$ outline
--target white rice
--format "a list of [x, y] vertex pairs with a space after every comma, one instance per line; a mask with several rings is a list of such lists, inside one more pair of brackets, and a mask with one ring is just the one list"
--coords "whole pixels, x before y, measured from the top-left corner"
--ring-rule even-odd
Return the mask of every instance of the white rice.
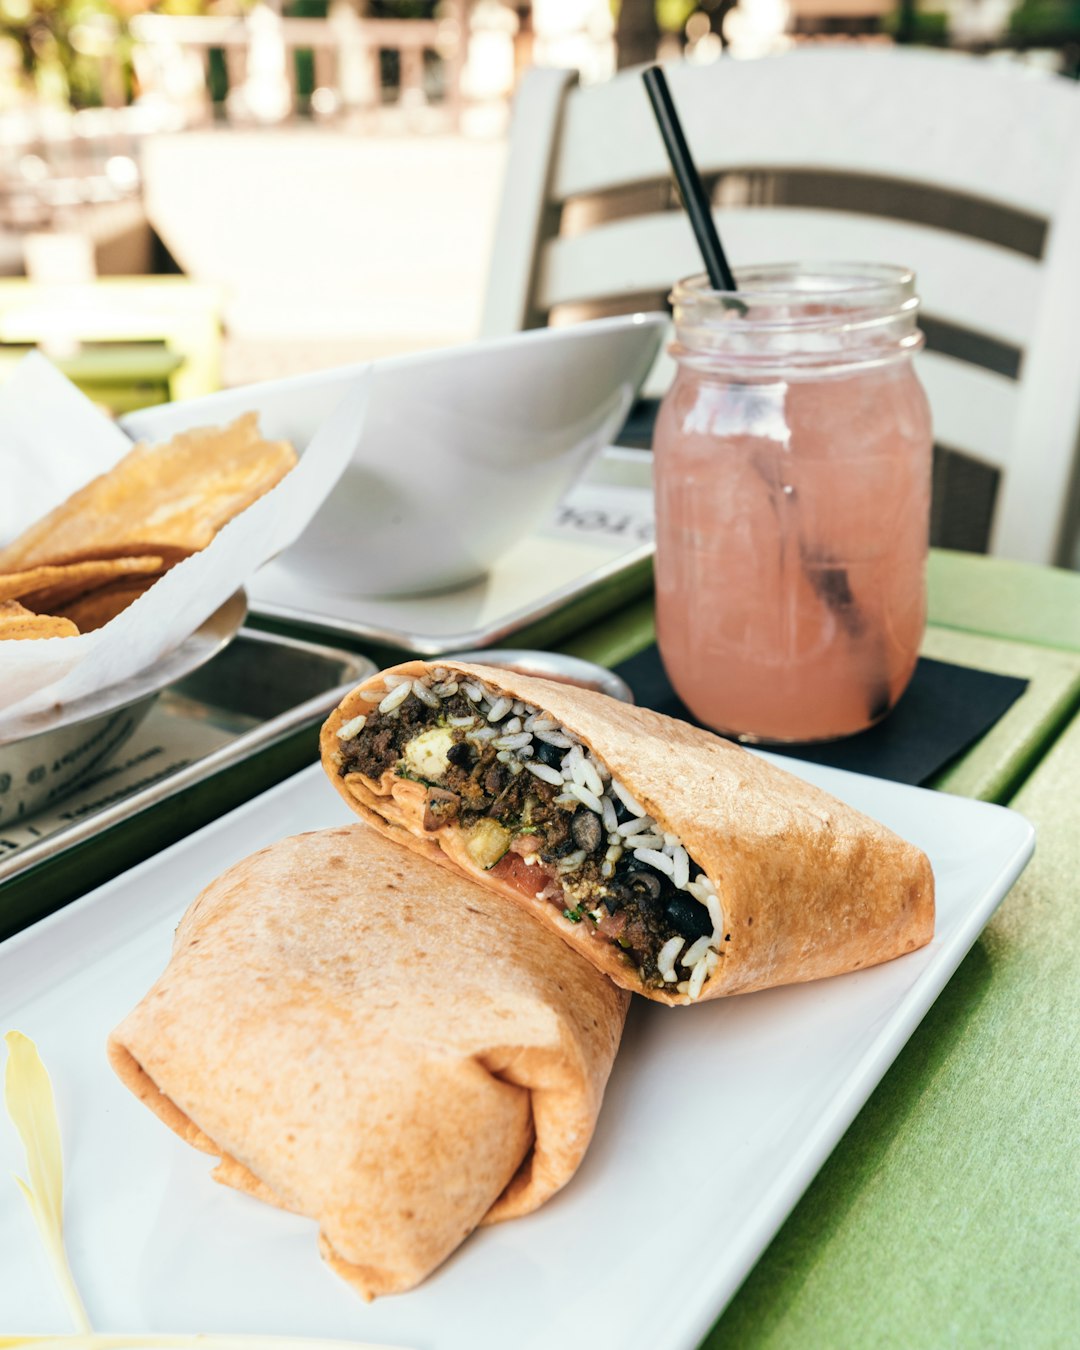
[[626, 808], [634, 817], [646, 817], [648, 813], [644, 809], [632, 796], [625, 787], [612, 776], [611, 783], [611, 788], [623, 803]]
[[511, 709], [513, 705], [513, 700], [505, 697], [500, 697], [495, 700], [487, 714], [487, 718], [489, 722], [497, 722], [504, 718]]
[[584, 759], [582, 772], [584, 776], [583, 786], [587, 787], [598, 799], [604, 795], [604, 784], [599, 774], [590, 759]]
[[338, 738], [344, 740], [350, 739], [359, 733], [363, 728], [366, 723], [367, 719], [366, 715], [361, 714], [354, 717], [340, 727], [337, 732]]
[[522, 732], [515, 735], [504, 735], [498, 737], [492, 742], [497, 749], [508, 751], [517, 751], [530, 743], [532, 733]]
[[673, 864], [670, 858], [654, 849], [640, 848], [634, 848], [633, 855], [636, 859], [664, 873], [669, 877], [673, 877]]
[[648, 833], [642, 833], [631, 837], [626, 841], [628, 846], [641, 849], [654, 850], [658, 852], [663, 852], [663, 841], [660, 835]]
[[613, 834], [617, 834], [617, 819], [614, 807], [609, 797], [605, 794], [601, 797], [602, 807], [602, 814], [604, 826], [609, 835]]
[[687, 994], [691, 1000], [696, 1000], [699, 996], [709, 972], [707, 964], [707, 959], [703, 956], [694, 967], [688, 983]]
[[689, 856], [685, 848], [680, 845], [676, 845], [673, 855], [673, 870], [672, 877], [675, 887], [681, 890], [686, 888], [689, 878]]
[[411, 686], [412, 692], [426, 705], [437, 709], [440, 705], [440, 701], [437, 695], [433, 693], [431, 689], [419, 680], [413, 680]]
[[565, 736], [549, 730], [542, 723], [535, 723], [532, 729], [537, 738], [557, 748], [570, 749], [573, 743]]
[[713, 926], [713, 940], [719, 942], [723, 933], [724, 921], [719, 899], [714, 893], [707, 892], [704, 902], [708, 910]]
[[651, 827], [655, 823], [650, 816], [642, 816], [636, 819], [630, 820], [616, 826], [617, 833], [627, 838]]
[[561, 786], [563, 781], [561, 773], [557, 770], [539, 761], [530, 761], [525, 767], [537, 777], [555, 786]]
[[402, 704], [412, 691], [411, 682], [399, 684], [388, 692], [378, 705], [378, 711], [383, 714], [391, 712]]
[[670, 939], [663, 944], [657, 956], [657, 967], [665, 982], [674, 983], [677, 979], [675, 968], [675, 960], [684, 944], [684, 938], [676, 936]]
[[693, 968], [708, 952], [711, 939], [708, 935], [697, 939], [680, 958], [680, 964], [688, 968]]
[[585, 787], [574, 783], [569, 786], [568, 790], [572, 794], [587, 807], [598, 815], [602, 814], [602, 804], [598, 797]]

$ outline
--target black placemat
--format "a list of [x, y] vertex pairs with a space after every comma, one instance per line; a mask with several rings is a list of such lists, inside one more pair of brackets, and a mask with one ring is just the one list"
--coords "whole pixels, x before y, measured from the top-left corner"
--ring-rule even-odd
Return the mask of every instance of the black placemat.
[[[1026, 688], [1028, 681], [921, 657], [909, 687], [891, 714], [872, 729], [837, 742], [767, 747], [792, 757], [914, 785], [923, 784], [994, 725]], [[615, 668], [633, 690], [638, 703], [668, 715], [700, 725], [671, 688], [655, 643]]]

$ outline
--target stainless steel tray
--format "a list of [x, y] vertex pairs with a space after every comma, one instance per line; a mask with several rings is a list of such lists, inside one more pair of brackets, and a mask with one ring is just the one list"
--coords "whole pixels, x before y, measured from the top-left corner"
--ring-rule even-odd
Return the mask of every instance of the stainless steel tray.
[[[121, 755], [49, 812], [0, 827], [0, 933], [9, 932], [74, 897], [69, 890], [83, 890], [101, 878], [93, 863], [96, 854], [126, 826], [125, 842], [119, 850], [111, 842], [109, 872], [118, 871], [161, 847], [161, 839], [137, 823], [165, 804], [199, 800], [191, 791], [239, 770], [263, 754], [294, 740], [305, 728], [311, 731], [311, 748], [295, 764], [296, 754], [249, 778], [232, 796], [241, 800], [300, 767], [316, 754], [313, 728], [338, 703], [345, 692], [377, 669], [367, 657], [296, 639], [279, 637], [243, 626], [232, 643], [202, 667], [166, 688]], [[29, 884], [63, 860], [78, 859], [77, 873], [62, 887]], [[168, 824], [172, 838], [196, 828], [200, 811], [188, 804]], [[17, 887], [22, 891], [19, 915], [10, 914], [7, 901]]]
[[[317, 590], [290, 571], [287, 552], [254, 576], [248, 587], [251, 619], [291, 631], [314, 631], [340, 640], [357, 641], [430, 656], [500, 644], [513, 635], [521, 646], [542, 647], [648, 591], [653, 575], [651, 455], [611, 446], [600, 455], [546, 523], [517, 543], [482, 580], [463, 588], [423, 596], [383, 598]], [[348, 557], [341, 559], [342, 576], [348, 576]]]

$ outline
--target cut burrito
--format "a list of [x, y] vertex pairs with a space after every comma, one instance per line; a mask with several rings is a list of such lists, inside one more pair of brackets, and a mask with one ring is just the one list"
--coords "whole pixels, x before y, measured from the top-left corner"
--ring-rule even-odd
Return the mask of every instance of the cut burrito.
[[185, 1141], [220, 1158], [214, 1178], [264, 1200], [318, 1221], [323, 1258], [366, 1298], [411, 1288], [440, 1264], [477, 1225], [530, 1213], [570, 1179], [588, 1147], [623, 1026], [628, 997], [559, 940], [496, 896], [395, 846], [360, 824], [286, 839], [237, 864], [203, 891], [180, 922], [166, 972], [108, 1040], [111, 1065], [135, 1094]]
[[665, 716], [579, 688], [477, 665], [412, 661], [374, 676], [347, 695], [322, 728], [322, 760], [329, 776], [358, 815], [393, 839], [522, 905], [622, 987], [658, 1001], [678, 1004], [837, 974], [891, 959], [929, 942], [934, 924], [934, 883], [929, 861], [921, 851], [861, 813], [726, 740]]

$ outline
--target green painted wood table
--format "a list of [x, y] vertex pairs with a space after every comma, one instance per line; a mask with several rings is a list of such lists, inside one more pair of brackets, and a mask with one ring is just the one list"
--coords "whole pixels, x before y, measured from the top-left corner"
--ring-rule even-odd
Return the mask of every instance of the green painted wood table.
[[[930, 562], [930, 619], [924, 654], [1030, 679], [1029, 688], [990, 732], [936, 780], [939, 789], [1009, 805], [1027, 815], [1039, 832], [1033, 861], [707, 1338], [706, 1350], [850, 1350], [967, 1347], [1037, 1350], [1080, 1346], [1080, 811], [1080, 574], [937, 551]], [[651, 603], [642, 602], [566, 644], [574, 653], [614, 664], [653, 639]]]

